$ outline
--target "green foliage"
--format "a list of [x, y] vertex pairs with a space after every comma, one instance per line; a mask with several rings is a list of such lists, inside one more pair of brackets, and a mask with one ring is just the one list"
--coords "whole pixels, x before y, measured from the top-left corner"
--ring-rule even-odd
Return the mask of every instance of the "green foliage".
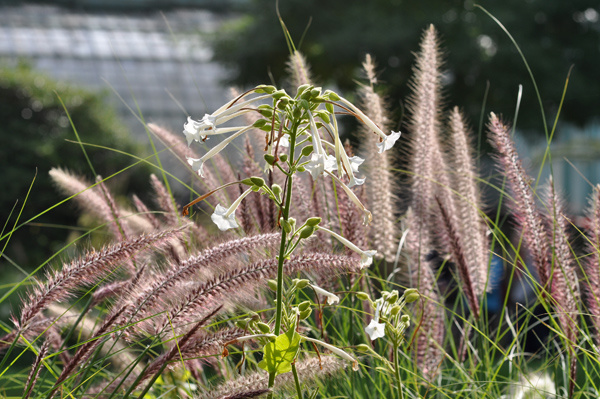
[[[520, 58], [506, 36], [493, 21], [480, 10], [474, 9], [470, 1], [386, 1], [353, 2], [305, 0], [279, 1], [281, 15], [299, 49], [307, 58], [317, 81], [334, 83], [344, 92], [352, 89], [365, 53], [370, 53], [378, 63], [382, 71], [379, 77], [389, 88], [389, 102], [395, 109], [399, 121], [403, 111], [403, 102], [409, 91], [407, 85], [414, 59], [407, 54], [416, 47], [423, 29], [433, 23], [440, 32], [446, 52], [446, 61], [451, 67], [445, 74], [447, 104], [460, 104], [472, 120], [478, 120], [487, 80], [490, 84], [488, 107], [506, 115], [512, 114], [518, 84], [524, 84], [524, 96], [519, 128], [540, 128], [539, 108], [531, 82]], [[548, 117], [553, 118], [559, 103], [564, 80], [571, 65], [575, 66], [560, 120], [582, 124], [595, 116], [600, 105], [600, 97], [590, 94], [600, 92], [600, 81], [597, 77], [597, 66], [600, 62], [600, 24], [597, 3], [589, 0], [563, 1], [534, 1], [508, 0], [488, 5], [481, 3], [511, 31], [527, 57], [538, 82]], [[285, 77], [285, 63], [289, 54], [276, 14], [274, 0], [254, 0], [247, 3], [244, 16], [220, 30], [213, 40], [215, 59], [231, 68], [233, 82], [240, 84], [255, 84], [273, 76], [277, 82]]]
[[278, 336], [274, 342], [270, 342], [265, 345], [263, 360], [257, 364], [259, 367], [271, 373], [277, 375], [289, 372], [292, 370], [292, 363], [295, 359], [298, 353], [300, 345], [300, 335], [292, 328], [285, 333]]
[[[0, 217], [4, 224], [17, 200], [17, 207], [11, 217], [11, 227], [22, 204], [30, 184], [37, 172], [37, 176], [20, 222], [25, 221], [54, 205], [64, 198], [51, 183], [48, 172], [53, 167], [61, 167], [85, 175], [91, 182], [94, 177], [79, 145], [66, 140], [77, 140], [61, 101], [65, 105], [83, 141], [113, 148], [132, 153], [139, 152], [139, 148], [127, 135], [127, 130], [117, 118], [115, 112], [105, 104], [103, 96], [57, 82], [25, 65], [20, 65], [16, 68], [0, 67], [0, 141], [0, 165], [3, 183], [0, 198]], [[60, 206], [13, 233], [7, 254], [28, 271], [63, 245], [68, 233], [68, 227], [76, 225], [77, 217], [69, 206]], [[106, 177], [131, 164], [131, 160], [121, 155], [105, 150], [87, 147], [87, 151], [96, 173]], [[145, 193], [146, 177], [137, 172], [136, 176], [121, 174], [109, 183], [118, 194], [126, 189]]]

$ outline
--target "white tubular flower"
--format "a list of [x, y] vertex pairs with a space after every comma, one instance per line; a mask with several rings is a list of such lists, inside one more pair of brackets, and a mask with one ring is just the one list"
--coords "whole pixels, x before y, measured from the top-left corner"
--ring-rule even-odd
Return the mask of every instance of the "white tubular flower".
[[330, 230], [320, 226], [316, 226], [316, 230], [321, 230], [325, 232], [330, 234], [347, 247], [353, 251], [361, 255], [360, 267], [362, 268], [367, 267], [372, 264], [373, 257], [378, 252], [375, 250], [368, 250], [364, 251], [359, 248], [354, 244], [345, 238], [338, 234]]
[[319, 176], [323, 175], [327, 172], [331, 172], [337, 170], [336, 160], [334, 156], [328, 155], [320, 156], [314, 153], [311, 155], [311, 159], [308, 163], [304, 164], [305, 169], [311, 174], [315, 181]]
[[369, 336], [372, 341], [378, 338], [381, 338], [385, 336], [385, 323], [380, 323], [379, 320], [380, 314], [384, 307], [384, 303], [383, 298], [379, 298], [379, 299], [375, 301], [376, 306], [375, 315], [369, 324], [365, 329], [365, 331]]
[[211, 219], [218, 227], [221, 231], [225, 231], [232, 228], [238, 228], [239, 226], [235, 218], [235, 211], [239, 206], [241, 202], [253, 189], [248, 189], [241, 195], [236, 199], [229, 208], [225, 208], [219, 204], [215, 207], [213, 214], [211, 215]]
[[239, 131], [232, 135], [226, 138], [214, 147], [209, 150], [205, 155], [198, 159], [188, 157], [187, 160], [191, 166], [193, 170], [197, 172], [201, 177], [204, 177], [203, 166], [206, 161], [214, 156], [220, 152], [236, 138], [252, 128], [251, 126], [248, 126]]
[[377, 146], [379, 151], [377, 152], [381, 153], [392, 148], [397, 140], [400, 138], [401, 132], [393, 132], [392, 130], [391, 134], [385, 137], [382, 142], [377, 143]]
[[325, 169], [326, 159], [327, 159], [315, 121], [309, 109], [307, 111], [310, 121], [312, 142], [313, 146], [313, 153], [311, 157], [311, 161], [305, 166], [310, 172], [314, 180], [320, 176], [324, 173]]
[[329, 344], [319, 340], [310, 337], [302, 336], [302, 340], [303, 339], [310, 342], [316, 343], [324, 347], [333, 353], [342, 358], [352, 362], [352, 368], [355, 372], [358, 370], [358, 361], [353, 357], [349, 354], [341, 349]]
[[359, 109], [350, 102], [342, 97], [339, 96], [342, 103], [355, 112], [362, 122], [378, 135], [379, 135], [382, 140], [383, 141], [377, 144], [380, 153], [387, 150], [391, 149], [400, 136], [401, 132], [394, 132], [392, 131], [390, 135], [387, 135], [369, 118]]
[[381, 338], [385, 336], [385, 323], [379, 323], [378, 321], [378, 317], [377, 319], [373, 318], [367, 327], [365, 327], [365, 331], [372, 341], [378, 338]]
[[315, 285], [311, 284], [311, 286], [315, 291], [317, 294], [322, 295], [327, 297], [327, 303], [328, 305], [332, 305], [336, 303], [339, 303], [339, 298], [338, 296], [319, 287]]
[[328, 171], [325, 172], [333, 177], [337, 183], [341, 186], [350, 199], [358, 208], [362, 210], [363, 214], [363, 224], [365, 225], [369, 224], [372, 220], [372, 216], [371, 212], [366, 209], [365, 207], [356, 196], [352, 190], [347, 186], [336, 176], [332, 173]]

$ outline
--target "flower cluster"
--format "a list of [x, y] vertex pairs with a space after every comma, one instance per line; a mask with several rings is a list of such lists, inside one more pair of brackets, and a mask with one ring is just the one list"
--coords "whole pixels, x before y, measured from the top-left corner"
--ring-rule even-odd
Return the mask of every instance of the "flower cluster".
[[386, 291], [381, 291], [381, 297], [374, 301], [372, 301], [369, 295], [363, 292], [357, 294], [358, 298], [362, 300], [368, 300], [375, 309], [375, 314], [366, 328], [365, 331], [372, 341], [385, 336], [387, 331], [391, 338], [394, 342], [398, 342], [402, 339], [404, 331], [410, 326], [410, 320], [409, 316], [401, 313], [403, 308], [407, 303], [411, 303], [419, 299], [420, 295], [416, 289], [407, 289], [402, 296], [399, 296], [398, 291], [394, 290], [390, 292]]
[[[360, 177], [359, 167], [365, 161], [358, 156], [349, 157], [341, 142], [335, 110], [336, 107], [343, 112], [354, 116], [377, 135], [379, 139], [378, 146], [380, 152], [390, 149], [400, 136], [400, 132], [392, 132], [388, 136], [361, 111], [346, 99], [329, 90], [322, 92], [321, 88], [305, 85], [299, 87], [295, 96], [291, 97], [283, 90], [277, 90], [272, 86], [260, 85], [230, 101], [211, 114], [206, 114], [198, 121], [189, 117], [183, 131], [189, 145], [194, 141], [203, 142], [211, 136], [228, 135], [200, 158], [188, 158], [188, 163], [200, 176], [204, 178], [204, 166], [207, 161], [223, 150], [234, 140], [252, 129], [260, 129], [266, 133], [266, 152], [264, 156], [268, 168], [276, 167], [281, 169], [281, 163], [288, 166], [288, 173], [308, 171], [315, 180], [324, 175], [330, 175], [363, 213], [363, 223], [368, 224], [372, 218], [371, 214], [352, 191], [351, 187], [364, 184], [365, 178]], [[250, 189], [244, 192], [229, 208], [218, 204], [211, 218], [221, 230], [239, 227], [235, 219], [235, 211], [244, 197], [249, 194]], [[262, 117], [251, 125], [231, 127], [220, 127], [223, 123], [231, 121], [249, 112], [259, 113]], [[301, 149], [296, 159], [289, 159], [285, 149], [291, 146]], [[253, 190], [266, 194], [271, 194], [261, 186]], [[271, 99], [271, 104], [264, 103]]]

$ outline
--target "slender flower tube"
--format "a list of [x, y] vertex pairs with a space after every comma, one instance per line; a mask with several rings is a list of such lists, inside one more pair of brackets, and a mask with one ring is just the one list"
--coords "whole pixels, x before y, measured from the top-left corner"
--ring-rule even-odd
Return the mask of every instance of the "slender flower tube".
[[258, 96], [249, 100], [244, 101], [235, 105], [232, 105], [234, 100], [227, 103], [211, 114], [205, 114], [200, 122], [188, 117], [188, 122], [184, 126], [184, 130], [183, 132], [187, 139], [189, 145], [193, 141], [200, 141], [205, 139], [209, 135], [219, 134], [218, 130], [216, 126], [249, 112], [253, 112], [253, 109], [248, 107], [251, 103], [272, 97], [268, 94], [266, 95]]
[[364, 162], [364, 159], [354, 156], [356, 157], [349, 158], [341, 142], [336, 118], [334, 113], [331, 116], [333, 120], [333, 125], [329, 124], [330, 127], [334, 133], [334, 148], [337, 165], [338, 174], [341, 179], [346, 171], [350, 179], [349, 180], [348, 188], [352, 187], [356, 185], [361, 185], [365, 183], [365, 178], [360, 179], [355, 177], [355, 173], [358, 173], [358, 166]]
[[372, 215], [370, 211], [366, 209], [366, 207], [362, 204], [358, 198], [350, 188], [343, 183], [339, 178], [332, 173], [328, 171], [325, 172], [333, 177], [337, 183], [341, 186], [350, 199], [358, 208], [362, 210], [363, 214], [363, 224], [368, 225], [372, 220]]
[[205, 162], [220, 152], [229, 144], [235, 139], [252, 128], [252, 125], [244, 128], [236, 133], [228, 137], [222, 141], [217, 145], [208, 151], [205, 155], [198, 159], [188, 157], [187, 159], [188, 163], [192, 168], [195, 171], [202, 177], [204, 177], [204, 173], [203, 168]]
[[225, 231], [232, 228], [238, 228], [239, 226], [235, 218], [235, 211], [239, 206], [241, 202], [248, 194], [252, 192], [252, 189], [250, 188], [240, 195], [232, 204], [229, 208], [225, 208], [219, 204], [215, 207], [214, 213], [211, 215], [211, 219], [218, 227], [221, 231]]
[[342, 358], [352, 362], [352, 369], [357, 372], [358, 369], [358, 361], [353, 357], [349, 354], [341, 349], [329, 344], [319, 340], [310, 337], [302, 336], [302, 339], [311, 342], [316, 343], [324, 347]]
[[354, 244], [345, 238], [338, 234], [326, 228], [320, 226], [316, 226], [316, 229], [321, 230], [325, 232], [330, 234], [347, 247], [353, 251], [361, 255], [360, 267], [362, 268], [367, 267], [372, 264], [373, 257], [377, 251], [373, 250], [368, 250], [364, 251], [359, 248]]
[[320, 136], [318, 132], [314, 118], [310, 110], [306, 110], [310, 120], [310, 121], [313, 150], [314, 151], [311, 157], [311, 161], [305, 166], [310, 172], [314, 179], [316, 179], [324, 173], [327, 157], [323, 148]]
[[396, 132], [392, 131], [390, 135], [387, 135], [369, 118], [359, 109], [353, 104], [344, 98], [339, 96], [341, 102], [349, 108], [358, 115], [362, 122], [366, 125], [378, 135], [379, 135], [382, 141], [376, 145], [381, 153], [392, 148], [397, 140], [398, 140], [402, 132]]
[[327, 303], [328, 305], [332, 305], [336, 303], [339, 303], [339, 298], [338, 296], [319, 287], [315, 285], [311, 284], [311, 286], [315, 291], [317, 294], [322, 295], [327, 297]]

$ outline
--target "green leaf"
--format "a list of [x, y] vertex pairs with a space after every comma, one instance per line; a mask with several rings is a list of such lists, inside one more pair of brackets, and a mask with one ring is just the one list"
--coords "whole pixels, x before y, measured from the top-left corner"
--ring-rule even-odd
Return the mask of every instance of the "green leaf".
[[257, 364], [258, 366], [270, 373], [275, 373], [275, 376], [285, 373], [290, 372], [292, 368], [291, 365], [298, 353], [300, 342], [300, 336], [293, 328], [275, 338], [275, 342], [267, 343], [263, 349], [263, 360]]

